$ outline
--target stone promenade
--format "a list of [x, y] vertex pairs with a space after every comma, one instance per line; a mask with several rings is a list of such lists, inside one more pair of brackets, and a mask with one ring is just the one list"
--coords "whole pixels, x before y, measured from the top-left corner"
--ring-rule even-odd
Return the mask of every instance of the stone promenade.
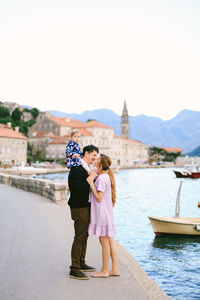
[[[156, 283], [148, 277], [141, 267], [137, 263], [126, 251], [122, 246], [118, 245], [119, 260], [121, 276], [117, 278], [112, 277], [104, 279], [96, 279], [92, 278], [86, 281], [75, 280], [68, 277], [70, 261], [70, 253], [73, 236], [73, 225], [70, 216], [69, 207], [65, 204], [58, 204], [39, 195], [24, 191], [4, 184], [0, 184], [0, 300], [65, 300], [69, 299], [78, 300], [103, 300], [122, 299], [127, 300], [131, 299], [144, 300], [152, 299], [159, 300], [169, 299]], [[88, 244], [87, 259], [87, 263], [95, 267], [99, 270], [101, 263], [101, 249], [97, 237], [89, 237]]]

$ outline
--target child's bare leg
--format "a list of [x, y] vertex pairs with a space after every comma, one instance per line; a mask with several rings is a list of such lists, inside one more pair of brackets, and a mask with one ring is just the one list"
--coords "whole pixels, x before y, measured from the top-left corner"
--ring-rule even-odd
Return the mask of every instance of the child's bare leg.
[[110, 252], [112, 263], [112, 268], [110, 272], [109, 273], [110, 275], [115, 274], [119, 274], [119, 269], [117, 255], [116, 243], [113, 237], [109, 237]]

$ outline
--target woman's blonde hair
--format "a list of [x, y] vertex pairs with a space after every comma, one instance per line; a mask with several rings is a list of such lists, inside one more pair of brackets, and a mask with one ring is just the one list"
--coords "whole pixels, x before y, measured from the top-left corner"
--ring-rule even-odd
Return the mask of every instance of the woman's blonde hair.
[[116, 192], [115, 181], [114, 174], [111, 168], [110, 167], [112, 163], [111, 158], [103, 154], [101, 154], [99, 160], [99, 162], [102, 166], [102, 170], [108, 170], [108, 174], [110, 178], [111, 184], [112, 200], [113, 206], [115, 205], [116, 201]]

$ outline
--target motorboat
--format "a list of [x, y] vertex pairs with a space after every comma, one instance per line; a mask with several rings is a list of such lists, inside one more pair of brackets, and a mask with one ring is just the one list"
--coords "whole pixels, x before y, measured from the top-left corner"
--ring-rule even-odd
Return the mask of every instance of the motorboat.
[[180, 217], [180, 195], [182, 183], [182, 181], [181, 180], [178, 192], [176, 201], [175, 216], [173, 217], [158, 217], [150, 216], [148, 217], [152, 226], [154, 232], [156, 236], [161, 236], [167, 234], [189, 235], [193, 235], [197, 236], [198, 234], [200, 237], [200, 218], [194, 218]]
[[190, 178], [194, 179], [196, 178], [200, 178], [200, 165], [190, 164], [191, 165], [187, 164], [189, 165], [185, 165], [183, 170], [182, 171], [178, 170], [173, 170], [177, 178]]
[[153, 217], [149, 216], [150, 221], [153, 228], [153, 230], [156, 236], [161, 236], [165, 234], [172, 234], [191, 235], [200, 235], [200, 218], [180, 218], [170, 217]]

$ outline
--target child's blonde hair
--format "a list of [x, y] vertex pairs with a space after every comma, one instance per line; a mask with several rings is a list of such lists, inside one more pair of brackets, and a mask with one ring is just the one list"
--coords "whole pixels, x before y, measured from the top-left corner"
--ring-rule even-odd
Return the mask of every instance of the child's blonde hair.
[[71, 138], [77, 133], [80, 134], [80, 131], [77, 129], [72, 129], [70, 134]]
[[110, 178], [111, 184], [112, 200], [113, 206], [115, 205], [116, 201], [116, 192], [115, 181], [114, 174], [112, 170], [111, 168], [110, 170], [110, 167], [112, 163], [111, 158], [103, 154], [101, 154], [99, 158], [99, 162], [102, 166], [102, 170], [108, 170], [108, 174]]

